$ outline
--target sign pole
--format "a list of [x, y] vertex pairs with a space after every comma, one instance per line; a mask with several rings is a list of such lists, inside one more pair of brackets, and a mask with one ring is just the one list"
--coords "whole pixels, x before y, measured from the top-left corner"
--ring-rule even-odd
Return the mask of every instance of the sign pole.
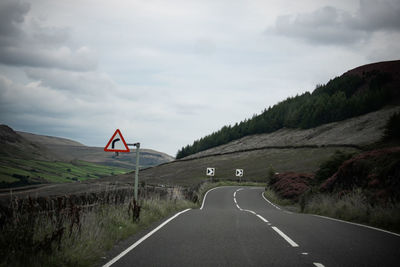
[[134, 190], [134, 196], [136, 203], [138, 200], [138, 184], [139, 166], [139, 157], [140, 143], [135, 143], [134, 146], [136, 146], [136, 169], [135, 173]]

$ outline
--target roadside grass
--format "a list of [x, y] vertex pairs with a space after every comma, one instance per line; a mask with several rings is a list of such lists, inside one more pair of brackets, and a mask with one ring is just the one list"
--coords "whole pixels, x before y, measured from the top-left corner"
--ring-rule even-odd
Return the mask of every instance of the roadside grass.
[[396, 203], [394, 202], [383, 205], [378, 203], [372, 204], [367, 201], [366, 197], [362, 194], [361, 190], [353, 190], [351, 193], [341, 196], [330, 194], [320, 194], [310, 195], [304, 198], [300, 198], [299, 202], [294, 202], [290, 200], [281, 198], [272, 190], [267, 188], [263, 195], [273, 203], [283, 207], [287, 210], [294, 212], [313, 214], [320, 215], [343, 220], [367, 225], [384, 229], [395, 232], [400, 233], [400, 203]]
[[392, 202], [384, 204], [374, 203], [375, 204], [369, 203], [360, 190], [353, 190], [352, 192], [341, 197], [329, 194], [320, 194], [312, 196], [306, 203], [304, 210], [305, 213], [311, 213], [358, 223], [366, 224], [372, 226], [381, 228], [400, 233], [400, 203]]
[[140, 221], [134, 221], [132, 215], [132, 197], [117, 205], [113, 204], [115, 196], [110, 197], [111, 202], [103, 205], [104, 199], [100, 199], [95, 203], [86, 207], [70, 206], [58, 211], [57, 205], [53, 206], [56, 210], [37, 210], [38, 203], [27, 200], [26, 207], [19, 206], [14, 208], [11, 217], [7, 218], [8, 224], [0, 224], [1, 230], [0, 237], [1, 255], [0, 266], [91, 266], [98, 265], [102, 256], [118, 242], [146, 228], [153, 223], [184, 209], [198, 207], [195, 203], [186, 200], [181, 197], [174, 197], [161, 198], [155, 194], [150, 198], [141, 200]]
[[94, 179], [112, 175], [123, 174], [131, 170], [118, 167], [110, 167], [82, 161], [61, 162], [53, 161], [32, 160], [22, 159], [11, 159], [3, 157], [0, 157], [0, 183], [4, 188], [9, 184], [17, 182], [22, 178], [25, 181], [20, 184], [38, 183], [36, 182], [44, 183], [42, 182], [58, 183], [78, 181], [84, 181], [88, 179]]
[[266, 187], [266, 189], [263, 193], [266, 198], [273, 203], [279, 206], [282, 206], [287, 210], [295, 212], [299, 212], [300, 210], [298, 203], [288, 199], [284, 199], [278, 196], [273, 190], [268, 187]]

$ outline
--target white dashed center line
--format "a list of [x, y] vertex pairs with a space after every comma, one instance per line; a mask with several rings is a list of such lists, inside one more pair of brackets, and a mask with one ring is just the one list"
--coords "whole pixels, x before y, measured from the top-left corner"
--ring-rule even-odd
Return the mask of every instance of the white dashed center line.
[[[239, 188], [241, 189], [236, 190], [233, 195], [235, 204], [240, 211], [243, 211], [251, 213], [255, 215], [269, 226], [284, 239], [293, 247], [299, 247], [299, 245], [295, 242], [288, 236], [275, 226], [271, 226], [272, 224], [266, 219], [252, 210], [243, 209], [239, 206], [236, 198], [237, 192], [238, 192], [244, 189], [243, 188]], [[271, 202], [267, 199], [266, 198], [262, 192], [262, 198], [278, 210], [282, 210], [277, 206]], [[317, 267], [326, 267], [321, 263], [314, 262], [313, 265]], [[308, 255], [308, 253], [307, 252], [303, 252], [300, 254], [304, 255]], [[289, 214], [293, 214], [292, 212], [284, 211]]]

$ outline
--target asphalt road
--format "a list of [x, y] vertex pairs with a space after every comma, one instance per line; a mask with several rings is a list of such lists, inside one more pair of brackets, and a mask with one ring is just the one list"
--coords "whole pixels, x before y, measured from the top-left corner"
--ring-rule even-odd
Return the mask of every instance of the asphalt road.
[[185, 211], [172, 218], [140, 240], [129, 249], [125, 251], [126, 255], [115, 258], [111, 266], [400, 266], [400, 236], [382, 231], [311, 215], [291, 213], [280, 209], [263, 198], [262, 194], [263, 188], [237, 187], [222, 187], [209, 191], [201, 209]]

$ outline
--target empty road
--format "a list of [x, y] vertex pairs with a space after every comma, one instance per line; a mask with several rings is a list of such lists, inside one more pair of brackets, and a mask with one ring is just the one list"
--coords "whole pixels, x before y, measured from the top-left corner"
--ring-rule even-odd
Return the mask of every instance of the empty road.
[[130, 248], [104, 266], [288, 266], [400, 266], [400, 236], [382, 231], [311, 215], [292, 213], [283, 210], [264, 199], [262, 195], [263, 188], [240, 187], [221, 187], [210, 190], [207, 194], [201, 209], [187, 210], [172, 218], [145, 236]]

